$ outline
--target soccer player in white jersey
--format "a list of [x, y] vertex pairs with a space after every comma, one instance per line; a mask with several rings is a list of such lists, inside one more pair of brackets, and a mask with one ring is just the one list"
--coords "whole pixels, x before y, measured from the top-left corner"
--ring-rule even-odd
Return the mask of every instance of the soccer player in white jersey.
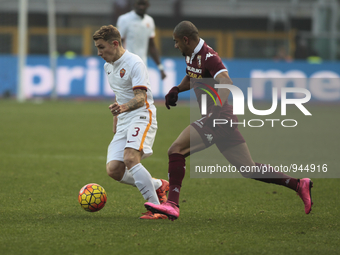
[[[115, 135], [108, 148], [106, 169], [109, 176], [122, 183], [131, 185], [137, 187], [145, 199], [152, 203], [157, 204], [166, 202], [166, 193], [169, 189], [169, 185], [167, 181], [158, 179], [153, 179], [147, 169], [140, 163], [142, 158], [148, 157], [153, 153], [152, 148], [156, 133], [157, 128], [156, 113], [156, 109], [153, 103], [153, 97], [150, 88], [147, 69], [140, 57], [126, 50], [122, 46], [120, 32], [113, 25], [103, 26], [93, 34], [93, 38], [99, 54], [106, 62], [104, 66], [104, 70], [108, 76], [109, 83], [116, 96], [116, 102], [110, 105], [109, 108], [113, 115], [113, 131]], [[163, 219], [168, 217], [161, 214], [154, 214], [148, 211], [140, 219]]]
[[164, 72], [164, 68], [160, 61], [159, 54], [154, 41], [155, 33], [155, 25], [154, 21], [152, 17], [146, 14], [147, 9], [149, 6], [149, 0], [136, 0], [134, 4], [134, 10], [120, 16], [117, 21], [117, 27], [121, 35], [123, 44], [127, 50], [141, 57], [147, 67], [147, 56], [149, 51], [151, 56], [157, 65], [161, 75], [161, 77], [163, 80], [166, 76]]

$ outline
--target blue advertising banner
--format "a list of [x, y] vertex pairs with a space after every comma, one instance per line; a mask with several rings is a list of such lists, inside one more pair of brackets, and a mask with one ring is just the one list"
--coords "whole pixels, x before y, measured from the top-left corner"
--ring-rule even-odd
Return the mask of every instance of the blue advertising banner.
[[[317, 101], [335, 102], [340, 100], [340, 63], [332, 62], [324, 62], [320, 64], [310, 64], [306, 62], [281, 62], [258, 60], [232, 60], [222, 59], [225, 64], [234, 83], [246, 94], [249, 87], [253, 88], [253, 100], [272, 100], [272, 87], [290, 87], [305, 88], [311, 92], [312, 100]], [[98, 57], [77, 57], [70, 59], [59, 56], [56, 73], [56, 90], [59, 97], [110, 97], [114, 96], [108, 84], [106, 75], [103, 69], [104, 61]], [[53, 85], [52, 72], [49, 66], [49, 58], [45, 56], [28, 56], [24, 75], [24, 93], [26, 98], [39, 97], [46, 97], [51, 94]], [[154, 62], [149, 58], [149, 75], [153, 93], [155, 99], [163, 99], [165, 94], [174, 86], [178, 85], [185, 75], [186, 65], [183, 57], [176, 58], [163, 58], [162, 61], [168, 78], [162, 81], [158, 70]], [[17, 88], [17, 56], [0, 56], [0, 95], [7, 93], [15, 95]], [[190, 92], [180, 94], [180, 99], [190, 99]]]

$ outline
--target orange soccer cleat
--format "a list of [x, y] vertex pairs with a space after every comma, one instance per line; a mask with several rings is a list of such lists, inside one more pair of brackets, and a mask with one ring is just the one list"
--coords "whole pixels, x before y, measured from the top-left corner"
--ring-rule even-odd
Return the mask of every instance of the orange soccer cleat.
[[142, 219], [167, 219], [167, 216], [163, 214], [155, 213], [150, 212], [152, 211], [146, 211], [148, 212], [142, 214], [145, 214], [139, 218]]
[[162, 184], [161, 187], [159, 187], [156, 191], [160, 204], [162, 204], [166, 202], [167, 200], [167, 193], [169, 190], [169, 182], [165, 180], [161, 179]]

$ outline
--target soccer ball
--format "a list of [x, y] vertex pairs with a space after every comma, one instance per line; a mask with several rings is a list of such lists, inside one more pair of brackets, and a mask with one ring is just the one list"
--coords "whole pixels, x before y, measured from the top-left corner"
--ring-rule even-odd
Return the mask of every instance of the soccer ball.
[[80, 204], [83, 209], [89, 212], [95, 212], [101, 210], [105, 205], [107, 200], [107, 196], [105, 191], [103, 187], [95, 183], [90, 183], [81, 188], [80, 192], [79, 190], [78, 200]]

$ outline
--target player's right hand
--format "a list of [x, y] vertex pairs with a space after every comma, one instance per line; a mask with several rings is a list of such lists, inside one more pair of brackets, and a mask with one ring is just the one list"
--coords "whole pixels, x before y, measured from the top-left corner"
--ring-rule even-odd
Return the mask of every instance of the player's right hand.
[[174, 106], [178, 105], [176, 103], [178, 99], [179, 88], [176, 86], [172, 88], [165, 97], [165, 104], [168, 109], [170, 109], [170, 106]]
[[116, 116], [120, 114], [121, 112], [121, 106], [116, 102], [114, 103], [110, 105], [109, 104], [109, 108], [113, 116]]

